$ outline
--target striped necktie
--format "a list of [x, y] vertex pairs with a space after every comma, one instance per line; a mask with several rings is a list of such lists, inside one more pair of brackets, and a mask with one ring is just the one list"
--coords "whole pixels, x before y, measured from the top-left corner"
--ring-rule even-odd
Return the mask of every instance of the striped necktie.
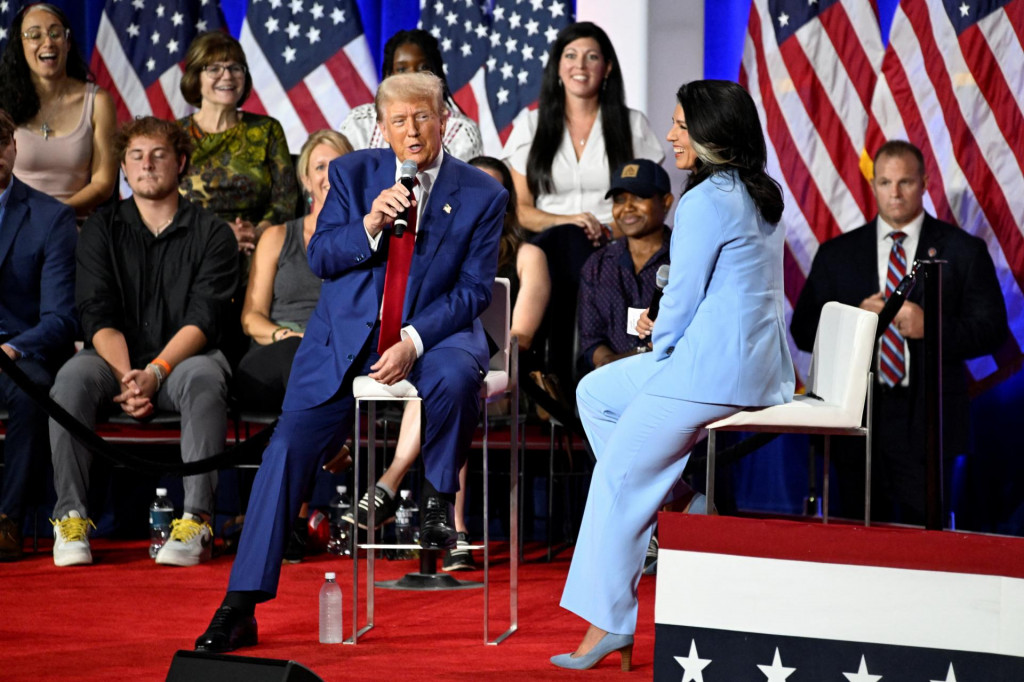
[[[906, 365], [904, 353], [904, 338], [897, 330], [894, 323], [890, 323], [883, 334], [880, 350], [879, 368], [883, 382], [890, 387], [898, 385], [906, 374]], [[907, 270], [907, 259], [902, 243], [907, 235], [901, 231], [893, 231], [888, 236], [893, 242], [889, 258], [886, 279], [885, 294], [886, 300], [890, 297], [905, 275]]]

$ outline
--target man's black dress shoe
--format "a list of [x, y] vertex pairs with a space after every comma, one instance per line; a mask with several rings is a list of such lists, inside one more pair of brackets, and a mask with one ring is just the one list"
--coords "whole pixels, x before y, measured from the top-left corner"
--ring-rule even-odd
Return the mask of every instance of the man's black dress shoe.
[[455, 548], [457, 540], [457, 534], [451, 523], [453, 512], [452, 504], [437, 496], [428, 496], [425, 501], [419, 541], [421, 548], [433, 550], [443, 550]]
[[216, 653], [229, 652], [241, 647], [256, 645], [258, 641], [257, 628], [257, 623], [253, 615], [243, 613], [240, 609], [229, 606], [219, 607], [206, 631], [195, 641], [195, 650]]

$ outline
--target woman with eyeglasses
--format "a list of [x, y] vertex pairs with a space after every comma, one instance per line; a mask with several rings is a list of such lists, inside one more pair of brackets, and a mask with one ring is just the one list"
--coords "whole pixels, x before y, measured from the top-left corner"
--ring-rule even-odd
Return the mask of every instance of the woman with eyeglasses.
[[276, 119], [239, 110], [252, 90], [252, 80], [242, 48], [235, 39], [219, 30], [198, 35], [188, 48], [180, 88], [185, 100], [199, 109], [195, 113], [177, 121], [189, 134], [195, 148], [181, 185], [181, 191], [187, 199], [214, 212], [232, 227], [238, 241], [240, 251], [247, 255], [252, 253], [261, 234], [269, 226], [282, 223], [295, 216], [298, 194], [295, 174], [283, 128]]
[[81, 223], [99, 204], [111, 197], [117, 177], [117, 162], [111, 150], [111, 141], [116, 125], [115, 107], [110, 94], [96, 85], [71, 33], [67, 17], [58, 7], [45, 3], [37, 3], [24, 8], [15, 15], [0, 63], [0, 107], [7, 111], [18, 125], [14, 137], [18, 152], [14, 170], [19, 179], [34, 188], [54, 197], [73, 207]]

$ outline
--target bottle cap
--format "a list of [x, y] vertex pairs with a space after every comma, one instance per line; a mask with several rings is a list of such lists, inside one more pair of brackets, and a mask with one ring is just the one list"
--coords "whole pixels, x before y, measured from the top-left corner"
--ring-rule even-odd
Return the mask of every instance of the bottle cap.
[[163, 497], [167, 495], [167, 489], [165, 488], [156, 488], [156, 496], [159, 497]]
[[325, 575], [325, 579], [328, 580], [333, 580], [337, 577], [335, 572], [326, 572]]
[[411, 494], [409, 490], [401, 490], [400, 493], [400, 497], [404, 499], [409, 499], [410, 495]]

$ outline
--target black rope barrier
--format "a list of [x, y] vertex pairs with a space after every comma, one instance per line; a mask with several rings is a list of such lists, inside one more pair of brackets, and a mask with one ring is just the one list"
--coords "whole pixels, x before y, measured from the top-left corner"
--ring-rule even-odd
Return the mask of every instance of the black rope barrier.
[[266, 445], [276, 425], [276, 421], [245, 441], [207, 459], [190, 463], [159, 461], [141, 457], [116, 447], [105, 440], [84, 424], [75, 418], [49, 396], [47, 392], [32, 382], [29, 378], [6, 353], [0, 351], [0, 369], [50, 417], [69, 432], [73, 437], [93, 454], [137, 471], [166, 475], [183, 476], [200, 474], [231, 467], [240, 462], [259, 461], [258, 456]]

